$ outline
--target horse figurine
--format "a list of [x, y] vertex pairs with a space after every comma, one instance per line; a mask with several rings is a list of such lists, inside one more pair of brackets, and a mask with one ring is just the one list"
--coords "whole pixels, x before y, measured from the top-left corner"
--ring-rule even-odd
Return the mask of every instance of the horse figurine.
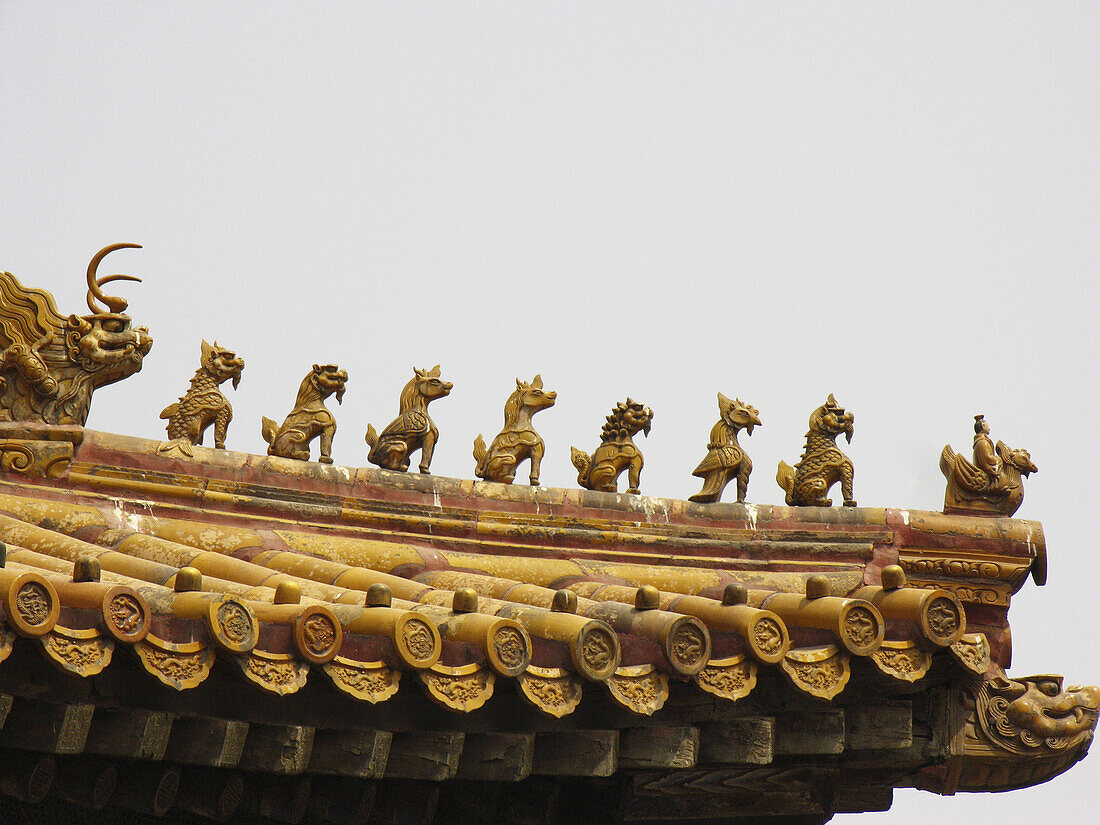
[[524, 460], [530, 459], [530, 486], [538, 486], [541, 462], [544, 454], [544, 441], [533, 428], [531, 419], [536, 412], [553, 406], [556, 399], [556, 391], [544, 391], [541, 375], [537, 375], [529, 384], [516, 378], [516, 390], [509, 396], [504, 409], [505, 425], [487, 450], [481, 433], [475, 439], [473, 454], [476, 461], [475, 475], [485, 480], [507, 484], [511, 484], [515, 478], [517, 466]]
[[571, 461], [578, 471], [578, 484], [585, 489], [608, 492], [617, 492], [617, 478], [623, 472], [629, 469], [629, 486], [626, 493], [639, 494], [640, 475], [644, 462], [642, 453], [633, 442], [632, 436], [642, 430], [647, 436], [650, 430], [653, 413], [651, 409], [629, 398], [624, 402], [619, 402], [607, 417], [601, 432], [601, 443], [591, 456], [575, 447], [571, 447]]
[[365, 439], [370, 448], [368, 458], [370, 462], [386, 469], [404, 472], [409, 469], [411, 452], [421, 450], [419, 472], [428, 475], [432, 456], [439, 432], [427, 412], [427, 406], [433, 400], [447, 396], [453, 387], [453, 382], [445, 382], [440, 379], [440, 366], [436, 365], [432, 370], [414, 369], [414, 376], [403, 389], [400, 396], [400, 414], [379, 435], [369, 423]]
[[320, 436], [320, 463], [332, 464], [331, 447], [336, 428], [335, 418], [323, 403], [333, 393], [341, 404], [348, 378], [347, 372], [334, 365], [315, 365], [300, 384], [294, 407], [279, 427], [273, 420], [266, 417], [262, 418], [262, 436], [269, 445], [268, 455], [308, 461], [310, 457], [310, 443]]
[[826, 496], [830, 488], [839, 481], [841, 485], [844, 506], [856, 507], [852, 489], [854, 467], [850, 459], [842, 453], [835, 443], [837, 436], [843, 433], [850, 444], [854, 426], [854, 415], [838, 405], [831, 393], [825, 404], [815, 410], [810, 418], [804, 451], [798, 464], [794, 468], [780, 460], [776, 480], [786, 493], [785, 501], [788, 506], [831, 506], [832, 502]]
[[691, 501], [707, 503], [718, 502], [726, 486], [732, 479], [737, 478], [737, 503], [744, 503], [752, 464], [751, 460], [738, 444], [737, 433], [743, 429], [751, 436], [754, 426], [762, 426], [757, 409], [738, 400], [732, 401], [722, 393], [718, 393], [720, 419], [711, 430], [707, 455], [692, 474], [705, 480], [700, 492], [690, 497]]
[[940, 468], [947, 481], [944, 509], [945, 513], [985, 513], [1011, 517], [1020, 506], [1024, 497], [1023, 478], [1038, 470], [1027, 450], [1011, 448], [999, 440], [994, 447], [989, 435], [989, 427], [983, 416], [979, 415], [975, 417], [974, 463], [954, 452], [949, 444], [941, 451]]

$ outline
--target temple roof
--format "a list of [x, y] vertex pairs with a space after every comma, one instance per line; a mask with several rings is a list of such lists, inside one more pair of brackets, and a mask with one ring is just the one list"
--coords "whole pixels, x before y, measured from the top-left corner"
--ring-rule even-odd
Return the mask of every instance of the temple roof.
[[[704, 504], [634, 495], [509, 485], [339, 466], [193, 447], [189, 456], [151, 441], [56, 425], [0, 424], [6, 473], [0, 474], [0, 539], [7, 545], [1, 597], [8, 620], [0, 649], [0, 685], [13, 715], [55, 712], [61, 700], [75, 726], [69, 742], [34, 747], [8, 723], [0, 731], [0, 745], [59, 753], [93, 753], [306, 778], [372, 778], [382, 794], [400, 780], [440, 782], [434, 793], [455, 793], [462, 783], [490, 781], [496, 805], [514, 799], [506, 785], [551, 777], [613, 781], [623, 822], [709, 816], [733, 800], [712, 789], [700, 799], [690, 787], [755, 787], [751, 813], [828, 817], [838, 811], [888, 808], [893, 787], [917, 786], [942, 793], [1022, 787], [1065, 770], [1088, 749], [1100, 696], [1005, 679], [1012, 651], [1007, 608], [1029, 575], [1043, 582], [1046, 545], [1038, 522], [893, 509]], [[1077, 722], [1034, 745], [997, 708], [1040, 695], [1057, 695]], [[797, 781], [798, 797], [759, 801], [763, 770], [770, 781]], [[121, 742], [115, 729], [122, 718], [144, 720], [141, 737]], [[67, 676], [59, 682], [27, 659], [33, 647]], [[341, 761], [351, 736], [372, 759]], [[241, 741], [225, 756], [229, 730]]]

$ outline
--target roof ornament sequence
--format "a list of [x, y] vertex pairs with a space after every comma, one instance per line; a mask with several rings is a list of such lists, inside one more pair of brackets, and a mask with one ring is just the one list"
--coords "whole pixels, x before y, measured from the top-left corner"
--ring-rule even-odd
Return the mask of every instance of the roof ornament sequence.
[[[89, 316], [60, 315], [49, 292], [22, 286], [10, 273], [0, 273], [0, 420], [84, 426], [94, 389], [137, 373], [153, 343], [145, 327], [132, 328], [125, 299], [104, 294], [103, 285], [119, 280], [140, 281], [135, 275], [97, 275], [102, 260], [114, 250], [142, 248], [136, 243], [114, 243], [94, 254], [87, 268]], [[944, 513], [1012, 516], [1023, 501], [1023, 479], [1038, 471], [1028, 452], [991, 440], [984, 416], [976, 415], [973, 463], [945, 445], [939, 465], [947, 480]], [[841, 432], [851, 442], [855, 417], [830, 396], [811, 416], [803, 455], [793, 468], [781, 460], [776, 477], [788, 506], [831, 506], [828, 490], [839, 481], [845, 507], [856, 507], [852, 487], [855, 465], [835, 444]], [[214, 448], [224, 450], [233, 408], [219, 387], [228, 380], [238, 387], [245, 361], [229, 348], [202, 341], [200, 364], [185, 395], [162, 411], [169, 440], [158, 447], [159, 453], [175, 450], [191, 458], [209, 426], [214, 426]], [[544, 389], [541, 374], [529, 382], [516, 379], [516, 388], [505, 404], [505, 425], [487, 448], [481, 435], [474, 441], [475, 476], [490, 482], [513, 484], [519, 464], [530, 461], [529, 484], [538, 486], [545, 443], [531, 423], [535, 412], [554, 406], [558, 393]], [[401, 392], [399, 414], [380, 434], [367, 425], [368, 461], [390, 471], [408, 471], [413, 453], [420, 451], [419, 472], [428, 474], [439, 431], [426, 410], [431, 401], [448, 396], [454, 384], [442, 380], [439, 366], [417, 370]], [[280, 426], [265, 416], [261, 430], [271, 456], [309, 461], [311, 442], [320, 440], [319, 463], [329, 464], [337, 420], [324, 403], [333, 394], [341, 404], [349, 375], [335, 364], [315, 364], [300, 385], [294, 407]], [[600, 446], [591, 454], [570, 448], [581, 488], [616, 493], [618, 476], [628, 473], [627, 494], [638, 494], [644, 458], [632, 436], [651, 431], [653, 410], [629, 398], [613, 407], [602, 429]], [[727, 484], [737, 479], [737, 503], [745, 503], [752, 462], [737, 441], [742, 430], [749, 434], [762, 423], [757, 408], [718, 392], [720, 418], [712, 428], [705, 458], [693, 472], [704, 484], [689, 500], [703, 504], [720, 502]]]

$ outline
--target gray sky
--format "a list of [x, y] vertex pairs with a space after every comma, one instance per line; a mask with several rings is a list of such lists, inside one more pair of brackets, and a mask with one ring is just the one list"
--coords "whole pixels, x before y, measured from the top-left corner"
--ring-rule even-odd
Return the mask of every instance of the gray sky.
[[[1014, 674], [1064, 672], [1068, 683], [1099, 682], [1093, 519], [1099, 451], [1096, 445], [1100, 90], [1100, 6], [1095, 3], [323, 3], [0, 3], [0, 267], [56, 295], [61, 312], [82, 312], [86, 261], [106, 243], [142, 242], [144, 250], [114, 253], [100, 271], [141, 274], [145, 283], [115, 285], [156, 340], [142, 374], [97, 394], [88, 426], [145, 437], [164, 437], [159, 411], [187, 388], [204, 337], [235, 348], [247, 361], [227, 446], [261, 453], [260, 416], [282, 419], [313, 362], [337, 362], [351, 373], [333, 452], [338, 464], [365, 464], [365, 424], [386, 425], [412, 367], [439, 364], [456, 389], [431, 409], [442, 435], [432, 467], [435, 474], [472, 478], [474, 436], [495, 436], [513, 380], [540, 372], [559, 403], [534, 419], [547, 444], [542, 483], [575, 487], [568, 446], [592, 450], [609, 407], [629, 394], [655, 409], [641, 491], [676, 498], [692, 494], [720, 391], [757, 405], [765, 425], [743, 442], [755, 464], [748, 500], [781, 504], [775, 464], [798, 459], [809, 414], [830, 393], [855, 413], [855, 495], [861, 505], [940, 509], [944, 484], [936, 463], [945, 442], [969, 452], [973, 414], [985, 413], [996, 438], [1029, 450], [1038, 466], [1019, 516], [1043, 521], [1050, 555], [1050, 585], [1027, 584], [1013, 603]], [[1100, 798], [1095, 755], [1061, 778], [1029, 791], [948, 798], [898, 791], [892, 811], [860, 822], [1093, 822]]]

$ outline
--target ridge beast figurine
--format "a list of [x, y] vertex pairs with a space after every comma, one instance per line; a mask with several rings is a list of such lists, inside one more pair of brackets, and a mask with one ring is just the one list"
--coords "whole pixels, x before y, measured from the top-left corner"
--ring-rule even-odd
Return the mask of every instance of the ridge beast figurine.
[[327, 398], [335, 394], [337, 402], [341, 404], [348, 378], [347, 372], [336, 365], [319, 365], [315, 364], [300, 385], [293, 410], [288, 414], [281, 426], [277, 426], [273, 420], [266, 417], [262, 418], [262, 436], [269, 445], [267, 454], [281, 457], [308, 461], [310, 457], [310, 442], [320, 436], [320, 463], [332, 464], [331, 447], [336, 428], [335, 418], [323, 403]]
[[481, 434], [475, 439], [473, 454], [476, 461], [475, 475], [485, 480], [511, 484], [515, 478], [517, 466], [526, 459], [530, 460], [530, 486], [538, 486], [541, 461], [544, 454], [544, 441], [533, 428], [531, 419], [536, 412], [554, 406], [557, 392], [544, 390], [541, 375], [537, 375], [529, 384], [516, 378], [516, 389], [508, 398], [504, 411], [505, 425], [487, 450]]
[[974, 425], [973, 464], [946, 444], [941, 453], [940, 468], [947, 481], [944, 509], [945, 513], [973, 512], [1012, 516], [1022, 503], [1024, 492], [1022, 478], [1038, 471], [1027, 450], [1010, 448], [999, 440], [994, 445], [989, 435], [989, 426], [982, 415], [976, 415]]
[[193, 456], [192, 445], [202, 445], [205, 429], [214, 424], [215, 449], [224, 449], [228, 426], [232, 418], [232, 406], [219, 388], [222, 383], [231, 379], [234, 388], [238, 387], [245, 361], [229, 349], [203, 340], [201, 344], [201, 363], [190, 383], [190, 387], [177, 403], [171, 404], [160, 413], [160, 419], [168, 419], [167, 432], [170, 441], [160, 446], [157, 450], [165, 452], [176, 446], [186, 455]]
[[785, 501], [788, 506], [831, 506], [832, 502], [826, 496], [830, 488], [839, 481], [841, 485], [844, 506], [856, 507], [852, 489], [854, 470], [851, 460], [836, 447], [835, 440], [842, 432], [850, 444], [854, 426], [854, 415], [838, 405], [832, 393], [825, 404], [815, 410], [810, 418], [804, 451], [798, 464], [793, 468], [780, 460], [776, 481], [786, 493]]
[[629, 486], [626, 493], [639, 494], [640, 475], [644, 462], [643, 456], [631, 437], [641, 430], [648, 436], [653, 415], [652, 410], [628, 397], [625, 402], [619, 402], [607, 417], [601, 432], [601, 443], [591, 456], [575, 447], [571, 447], [571, 461], [578, 471], [578, 485], [587, 489], [608, 492], [617, 492], [617, 478], [624, 470], [628, 470]]
[[751, 460], [737, 442], [737, 433], [743, 429], [751, 436], [754, 426], [762, 426], [757, 409], [743, 403], [738, 399], [732, 401], [719, 391], [718, 398], [720, 418], [711, 430], [707, 455], [692, 474], [705, 480], [700, 492], [690, 497], [691, 501], [707, 503], [719, 501], [726, 486], [733, 478], [737, 478], [737, 503], [744, 503], [752, 464]]
[[134, 328], [125, 312], [127, 300], [103, 294], [102, 285], [118, 280], [141, 281], [133, 276], [116, 274], [97, 278], [97, 268], [104, 257], [117, 249], [142, 247], [131, 243], [117, 243], [106, 247], [94, 255], [87, 268], [87, 301], [91, 315], [65, 317], [58, 312], [52, 295], [47, 291], [25, 287], [9, 272], [0, 272], [0, 421], [30, 421], [48, 424], [84, 425], [88, 417], [92, 394], [98, 388], [121, 380], [139, 371], [153, 343], [146, 327]]
[[379, 434], [369, 423], [365, 439], [370, 448], [368, 458], [370, 462], [386, 469], [405, 472], [409, 468], [411, 452], [421, 450], [419, 472], [428, 475], [435, 444], [438, 438], [438, 431], [427, 412], [427, 406], [433, 400], [447, 396], [453, 387], [453, 382], [445, 382], [440, 379], [440, 365], [429, 370], [414, 369], [414, 376], [403, 389], [400, 396], [400, 414]]

